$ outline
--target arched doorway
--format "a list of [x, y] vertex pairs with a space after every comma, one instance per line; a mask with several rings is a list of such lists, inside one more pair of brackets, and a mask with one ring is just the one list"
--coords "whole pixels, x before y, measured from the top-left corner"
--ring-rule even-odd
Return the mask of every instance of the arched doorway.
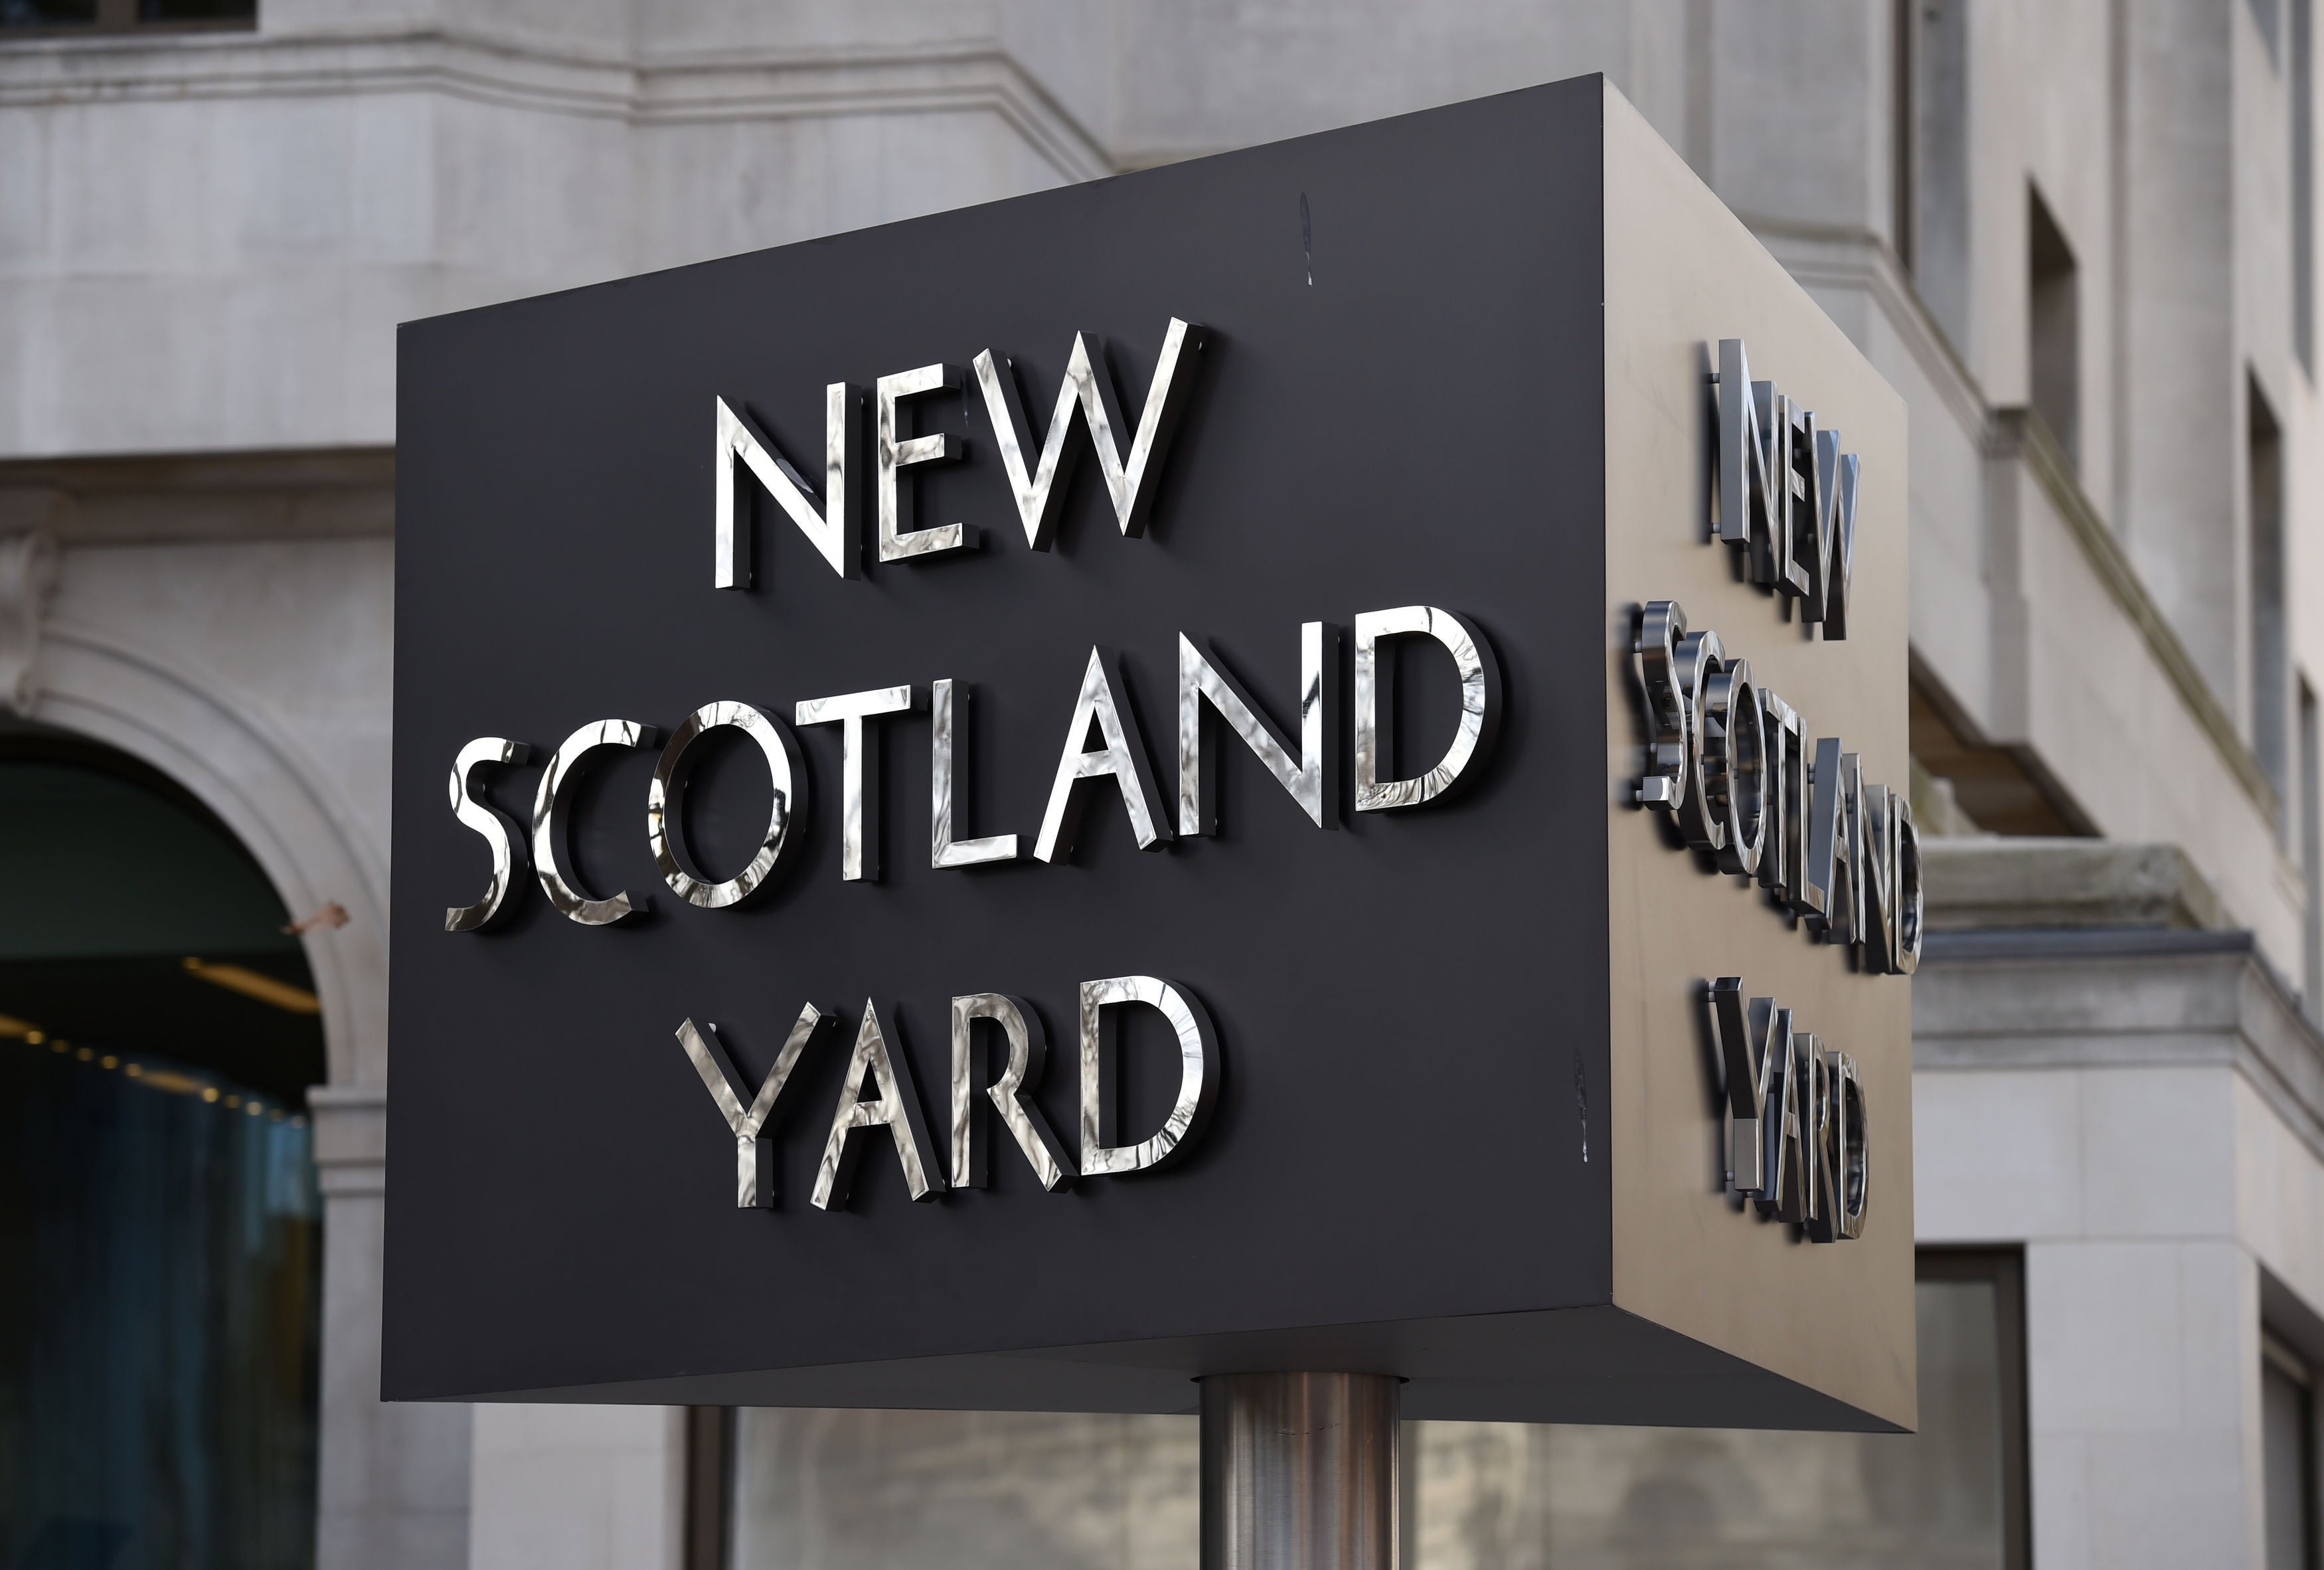
[[253, 857], [212, 813], [174, 782], [123, 752], [60, 730], [13, 721], [0, 725], [0, 1565], [43, 1570], [307, 1565], [314, 1556], [319, 1225], [304, 1093], [327, 1077], [321, 1005], [288, 911]]

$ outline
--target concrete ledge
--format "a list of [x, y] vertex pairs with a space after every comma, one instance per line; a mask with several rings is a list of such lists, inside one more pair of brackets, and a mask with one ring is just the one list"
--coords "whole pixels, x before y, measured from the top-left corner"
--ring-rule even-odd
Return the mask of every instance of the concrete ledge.
[[1987, 929], [2145, 928], [2217, 930], [2229, 924], [2216, 892], [2181, 850], [2169, 844], [2126, 844], [2101, 839], [2006, 837], [1923, 840], [1923, 863], [1930, 932], [1934, 934]]

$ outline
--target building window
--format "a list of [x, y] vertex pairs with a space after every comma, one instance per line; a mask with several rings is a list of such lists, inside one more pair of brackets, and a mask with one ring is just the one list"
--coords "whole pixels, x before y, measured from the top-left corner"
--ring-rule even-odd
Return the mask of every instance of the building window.
[[2079, 464], [2079, 316], [2078, 277], [2074, 254], [2039, 192], [2029, 189], [2028, 206], [2029, 260], [2029, 358], [2031, 405], [2069, 461]]
[[2280, 69], [2278, 0], [2247, 0], [2249, 12], [2261, 38], [2272, 68]]
[[0, 31], [35, 32], [63, 35], [135, 32], [152, 29], [247, 29], [255, 25], [256, 0], [0, 0]]
[[[2021, 1570], [2029, 1563], [2021, 1258], [2015, 1251], [1923, 1251], [1916, 1281], [1921, 1431], [1906, 1436], [1415, 1422], [1405, 1427], [1401, 1562], [1418, 1570], [1477, 1570], [1480, 1565], [1590, 1564], [1609, 1570], [1655, 1570], [1675, 1564], [1877, 1564], [1896, 1570]], [[733, 1415], [731, 1455], [706, 1442], [728, 1498], [724, 1565], [732, 1570], [815, 1564], [827, 1570], [949, 1570], [964, 1559], [1034, 1570], [1101, 1565], [1129, 1570], [1185, 1565], [1197, 1559], [1197, 1425], [1191, 1417], [746, 1409]], [[687, 1558], [687, 1570], [713, 1570], [708, 1555]]]
[[[2282, 438], [2281, 426], [2255, 379], [2246, 378], [2249, 554], [2251, 737], [2255, 754], [2285, 808], [2290, 805], [2288, 655], [2285, 617]], [[2279, 836], [2288, 833], [2287, 811], [2279, 811]]]
[[2261, 1379], [2265, 1570], [2318, 1570], [2315, 1406], [2312, 1367], [2305, 1359], [2272, 1335], [2264, 1335]]
[[1894, 35], [1892, 226], [1895, 247], [1924, 307], [1959, 351], [1969, 344], [1969, 304], [1968, 147], [1968, 0], [1895, 0]]
[[2314, 374], [2314, 208], [2313, 174], [2314, 138], [2311, 0], [2292, 0], [2290, 10], [2291, 206], [2292, 239], [2292, 301], [2295, 350], [2301, 365], [2312, 380]]

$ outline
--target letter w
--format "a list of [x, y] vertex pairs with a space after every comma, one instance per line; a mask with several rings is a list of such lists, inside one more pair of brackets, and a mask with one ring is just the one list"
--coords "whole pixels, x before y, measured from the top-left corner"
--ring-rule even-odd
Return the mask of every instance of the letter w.
[[1126, 429], [1104, 357], [1103, 340], [1086, 333], [1075, 334], [1066, 372], [1038, 457], [1028, 468], [1026, 456], [1033, 450], [1012, 369], [1001, 364], [988, 348], [973, 363], [1030, 548], [1047, 551], [1078, 449], [1069, 442], [1076, 407], [1084, 415], [1121, 531], [1127, 537], [1142, 537], [1152, 501], [1151, 473], [1160, 466], [1192, 382], [1194, 355], [1204, 344], [1204, 328], [1173, 317], [1169, 322], [1146, 403], [1125, 458], [1115, 433]]

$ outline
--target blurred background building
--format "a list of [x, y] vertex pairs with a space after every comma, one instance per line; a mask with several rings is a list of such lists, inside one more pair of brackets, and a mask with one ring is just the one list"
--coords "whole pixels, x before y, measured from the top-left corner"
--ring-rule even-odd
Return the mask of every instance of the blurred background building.
[[381, 1406], [376, 1400], [381, 1207], [389, 1121], [384, 935], [398, 321], [919, 214], [1594, 70], [1607, 73], [1859, 345], [1910, 405], [1911, 492], [1912, 563], [1914, 799], [1930, 845], [1932, 936], [1914, 994], [1923, 1418], [1917, 1439], [1416, 1424], [1407, 1437], [1409, 1556], [1423, 1570], [1831, 1565], [2312, 1567], [2319, 1553], [2315, 1371], [2324, 1365], [2324, 843], [2318, 784], [2324, 646], [2311, 0], [0, 0], [0, 1565], [91, 1566], [1033, 1568], [1143, 1570], [1194, 1557], [1191, 1419]]

